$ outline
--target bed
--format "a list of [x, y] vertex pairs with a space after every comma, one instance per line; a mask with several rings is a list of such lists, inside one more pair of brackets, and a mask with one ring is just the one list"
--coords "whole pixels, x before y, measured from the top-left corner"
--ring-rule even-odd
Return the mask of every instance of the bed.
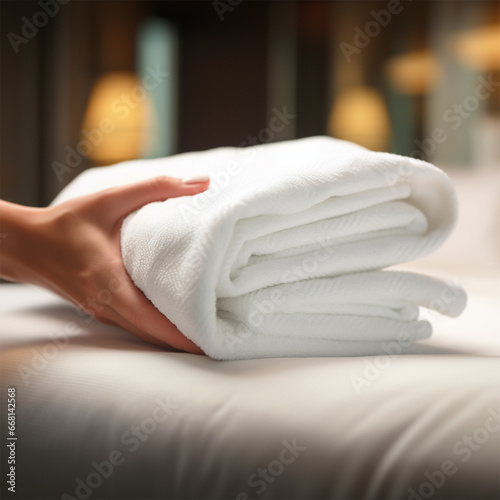
[[433, 317], [434, 335], [413, 345], [393, 344], [384, 356], [260, 359], [240, 361], [217, 361], [195, 355], [167, 352], [146, 344], [120, 329], [91, 321], [59, 297], [36, 287], [14, 284], [0, 284], [0, 318], [3, 451], [2, 471], [15, 473], [2, 478], [2, 497], [22, 499], [76, 498], [129, 499], [187, 498], [239, 499], [491, 499], [500, 498], [500, 336], [498, 266], [482, 262], [483, 268], [451, 267], [453, 251], [445, 251], [423, 265], [440, 269], [442, 276], [461, 281], [469, 293], [468, 307], [459, 319]]

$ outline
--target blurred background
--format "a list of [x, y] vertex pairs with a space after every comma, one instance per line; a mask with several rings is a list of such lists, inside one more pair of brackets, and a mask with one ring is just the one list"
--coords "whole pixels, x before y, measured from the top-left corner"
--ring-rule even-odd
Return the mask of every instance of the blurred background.
[[392, 152], [429, 160], [449, 172], [459, 192], [464, 224], [442, 265], [459, 256], [463, 265], [500, 269], [500, 3], [496, 0], [452, 1], [384, 0], [364, 1], [146, 0], [142, 1], [64, 0], [13, 1], [1, 0], [1, 198], [33, 206], [45, 206], [75, 176], [88, 167], [104, 165], [127, 159], [155, 157], [221, 146], [247, 145], [325, 134], [357, 142], [373, 150]]

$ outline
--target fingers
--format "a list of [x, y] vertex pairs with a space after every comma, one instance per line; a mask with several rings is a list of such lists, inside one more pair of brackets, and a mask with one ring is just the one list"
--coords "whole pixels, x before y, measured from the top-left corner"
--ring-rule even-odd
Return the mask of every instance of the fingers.
[[118, 280], [114, 285], [115, 291], [109, 304], [101, 311], [96, 314], [99, 320], [104, 322], [111, 321], [124, 328], [147, 342], [195, 354], [205, 354], [200, 348], [180, 332], [175, 325], [164, 316], [144, 295], [133, 283], [123, 268], [120, 281], [122, 285], [118, 286]]
[[[129, 321], [114, 310], [110, 309], [98, 315], [94, 316], [99, 322], [123, 328], [144, 341], [167, 349], [194, 354], [204, 355], [204, 352], [195, 344], [184, 336], [170, 321], [151, 305], [152, 311], [146, 311], [150, 314], [155, 316], [159, 314], [162, 318], [150, 318], [157, 324], [154, 329], [158, 334], [152, 335]], [[149, 324], [146, 328], [150, 328]]]
[[149, 203], [157, 201], [163, 201], [169, 198], [192, 195], [197, 194], [207, 189], [210, 181], [208, 177], [200, 177], [186, 180], [164, 176], [150, 179], [129, 185], [108, 189], [100, 193], [102, 206], [101, 217], [104, 213], [109, 221], [115, 222], [123, 217]]
[[[124, 326], [126, 329], [148, 343], [152, 343], [164, 348], [174, 349], [181, 352], [185, 352], [193, 354], [202, 355], [206, 354], [199, 347], [181, 333], [169, 320], [153, 307], [151, 314], [162, 316], [157, 320], [158, 326], [162, 333], [161, 337], [151, 335], [129, 323], [130, 327]], [[156, 321], [153, 317], [149, 319]]]
[[137, 323], [136, 318], [130, 318], [131, 321], [121, 316], [118, 321], [121, 326], [145, 341], [151, 343], [164, 347], [171, 348], [184, 352], [193, 354], [204, 355], [204, 352], [195, 344], [181, 333], [173, 323], [172, 323], [152, 305], [148, 304], [143, 308], [142, 312], [140, 325], [138, 326], [130, 321]]
[[132, 332], [147, 341], [152, 341], [147, 337], [152, 337], [176, 349], [195, 354], [204, 354], [204, 352], [195, 344], [181, 333], [174, 324], [170, 321], [144, 297], [141, 292], [143, 299], [140, 307], [135, 306], [131, 315], [128, 310], [123, 316], [125, 320], [132, 324], [134, 328]]
[[[111, 308], [103, 313], [107, 316], [102, 315], [94, 316], [99, 322], [123, 328], [134, 335], [147, 343], [156, 345], [162, 348], [179, 352], [183, 352], [198, 353], [196, 346], [191, 350], [189, 345], [187, 345], [182, 349], [175, 348], [164, 340], [155, 337], [141, 330], [120, 315]], [[114, 319], [109, 319], [110, 316]]]

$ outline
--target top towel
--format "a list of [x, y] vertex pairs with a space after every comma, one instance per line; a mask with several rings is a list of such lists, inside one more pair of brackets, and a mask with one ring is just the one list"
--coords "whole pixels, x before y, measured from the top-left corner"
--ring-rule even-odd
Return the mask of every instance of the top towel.
[[456, 220], [457, 206], [453, 185], [442, 171], [423, 161], [387, 153], [372, 152], [352, 143], [327, 137], [316, 137], [244, 148], [223, 148], [149, 160], [139, 160], [84, 172], [64, 189], [54, 203], [102, 189], [160, 175], [180, 177], [211, 175], [210, 188], [205, 193], [148, 204], [124, 219], [121, 236], [123, 261], [131, 277], [152, 303], [210, 356], [217, 359], [236, 359], [283, 356], [319, 356], [373, 354], [383, 352], [384, 341], [409, 342], [430, 336], [430, 325], [418, 317], [420, 305], [454, 317], [465, 307], [465, 293], [460, 287], [416, 274], [382, 270], [388, 266], [412, 260], [436, 250], [450, 234]]

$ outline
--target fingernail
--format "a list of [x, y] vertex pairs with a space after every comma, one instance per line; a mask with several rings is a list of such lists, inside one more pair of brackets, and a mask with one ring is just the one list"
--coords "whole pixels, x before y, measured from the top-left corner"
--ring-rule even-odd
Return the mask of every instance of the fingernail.
[[210, 180], [210, 176], [198, 176], [194, 177], [183, 179], [183, 184], [188, 185], [202, 184]]

